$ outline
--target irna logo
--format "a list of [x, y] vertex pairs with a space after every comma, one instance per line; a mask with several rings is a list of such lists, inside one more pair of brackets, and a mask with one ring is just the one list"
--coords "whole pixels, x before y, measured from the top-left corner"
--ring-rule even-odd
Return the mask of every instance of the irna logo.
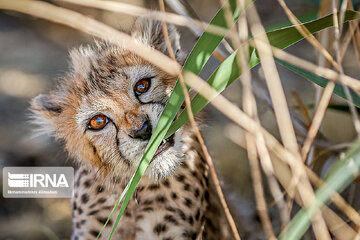
[[74, 176], [74, 169], [71, 167], [4, 167], [2, 173], [3, 185], [3, 196], [6, 198], [69, 198], [72, 196]]
[[9, 172], [8, 173], [8, 186], [11, 187], [53, 187], [57, 188], [62, 187], [69, 187], [69, 185], [64, 174], [13, 174]]

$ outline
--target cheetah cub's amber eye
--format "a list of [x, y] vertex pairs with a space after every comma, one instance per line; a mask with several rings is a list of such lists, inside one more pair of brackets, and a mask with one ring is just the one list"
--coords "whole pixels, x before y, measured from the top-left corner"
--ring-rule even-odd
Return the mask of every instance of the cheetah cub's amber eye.
[[140, 80], [136, 83], [134, 88], [136, 95], [140, 95], [148, 91], [148, 90], [150, 86], [150, 79], [146, 78], [147, 79], [142, 79]]
[[89, 124], [88, 128], [94, 130], [99, 130], [105, 127], [108, 122], [108, 118], [106, 116], [102, 115], [97, 115], [93, 117], [92, 117], [89, 123]]

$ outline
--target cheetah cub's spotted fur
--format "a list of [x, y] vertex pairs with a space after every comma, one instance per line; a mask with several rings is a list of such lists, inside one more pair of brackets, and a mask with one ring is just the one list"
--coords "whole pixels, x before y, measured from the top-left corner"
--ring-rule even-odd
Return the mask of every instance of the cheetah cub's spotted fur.
[[[75, 179], [74, 195], [72, 199], [73, 231], [71, 239], [95, 239], [106, 220], [117, 199], [139, 163], [145, 148], [177, 80], [177, 76], [169, 75], [147, 61], [116, 45], [97, 42], [94, 46], [84, 47], [70, 52], [72, 70], [63, 79], [55, 90], [46, 95], [40, 95], [33, 99], [31, 108], [36, 117], [36, 121], [44, 131], [50, 132], [63, 141], [68, 152], [79, 164]], [[230, 239], [228, 228], [218, 200], [208, 176], [208, 169], [198, 144], [190, 127], [185, 125], [161, 145], [143, 177], [118, 226], [113, 239], [121, 240], [144, 239], [217, 239]], [[132, 35], [136, 39], [168, 55], [161, 23], [140, 17], [134, 24]], [[178, 61], [183, 64], [184, 57], [179, 44], [179, 35], [174, 27], [168, 25], [171, 42]], [[107, 240], [117, 214], [114, 214], [101, 237]]]

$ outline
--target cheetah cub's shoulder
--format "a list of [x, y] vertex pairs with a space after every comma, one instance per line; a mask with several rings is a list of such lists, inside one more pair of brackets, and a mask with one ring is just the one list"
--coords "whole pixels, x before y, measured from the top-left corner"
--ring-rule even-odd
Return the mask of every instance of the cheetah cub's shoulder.
[[[41, 94], [32, 100], [31, 108], [35, 116], [35, 121], [43, 131], [51, 133], [63, 141], [69, 154], [80, 166], [76, 173], [74, 195], [72, 199], [73, 223], [72, 240], [81, 239], [95, 239], [106, 220], [117, 199], [139, 163], [153, 131], [177, 80], [177, 76], [170, 75], [138, 56], [114, 44], [97, 42], [93, 45], [70, 51], [71, 65], [72, 69], [58, 84], [57, 88], [48, 94]], [[185, 126], [161, 144], [141, 181], [118, 226], [113, 239], [123, 240], [128, 239], [197, 239], [229, 239], [229, 232], [208, 176], [208, 168], [201, 154], [199, 145], [190, 127]], [[139, 18], [134, 24], [132, 35], [135, 39], [168, 55], [161, 23], [145, 18]], [[179, 43], [179, 35], [174, 26], [168, 25], [170, 39], [178, 60], [181, 64], [185, 59]], [[100, 239], [108, 239], [116, 214], [114, 214]]]

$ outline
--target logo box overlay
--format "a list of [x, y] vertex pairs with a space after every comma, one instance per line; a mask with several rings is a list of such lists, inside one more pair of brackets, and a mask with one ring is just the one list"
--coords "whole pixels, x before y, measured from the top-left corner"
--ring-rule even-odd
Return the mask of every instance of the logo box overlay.
[[73, 190], [74, 170], [72, 167], [3, 167], [3, 197], [6, 198], [71, 198]]

